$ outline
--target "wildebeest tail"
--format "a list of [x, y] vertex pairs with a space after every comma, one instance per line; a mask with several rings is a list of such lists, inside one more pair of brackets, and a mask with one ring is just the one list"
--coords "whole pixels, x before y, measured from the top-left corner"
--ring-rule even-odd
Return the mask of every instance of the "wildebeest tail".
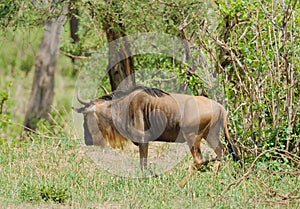
[[228, 129], [227, 122], [227, 115], [226, 110], [222, 107], [223, 126], [224, 131], [225, 139], [229, 153], [231, 153], [233, 157], [234, 162], [235, 161], [239, 161], [240, 159], [240, 157], [239, 157], [237, 148], [235, 147], [231, 141]]

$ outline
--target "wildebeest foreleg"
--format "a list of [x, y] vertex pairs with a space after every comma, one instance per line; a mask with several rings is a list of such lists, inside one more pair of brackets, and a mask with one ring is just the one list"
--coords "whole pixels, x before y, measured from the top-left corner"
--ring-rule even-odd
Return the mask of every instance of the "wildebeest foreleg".
[[140, 165], [142, 170], [146, 170], [147, 169], [147, 165], [148, 149], [148, 143], [139, 143], [139, 147], [140, 161]]
[[141, 170], [143, 171], [147, 169], [147, 165], [148, 149], [148, 142], [146, 138], [145, 140], [145, 125], [144, 120], [143, 111], [140, 109], [135, 108], [136, 112], [135, 113], [135, 117], [133, 117], [133, 125], [135, 128], [137, 136], [134, 138], [139, 140], [134, 142], [137, 142], [139, 147], [140, 163]]

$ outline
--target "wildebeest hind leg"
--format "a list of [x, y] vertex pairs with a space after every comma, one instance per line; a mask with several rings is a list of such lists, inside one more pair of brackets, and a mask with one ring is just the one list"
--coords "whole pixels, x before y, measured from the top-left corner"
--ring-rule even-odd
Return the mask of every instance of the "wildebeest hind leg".
[[203, 157], [201, 150], [201, 144], [202, 136], [198, 136], [197, 135], [196, 140], [194, 144], [191, 149], [191, 152], [193, 156], [194, 160], [194, 165], [197, 170], [201, 167], [201, 165], [205, 164], [206, 162], [206, 161]]
[[200, 167], [202, 165], [206, 162], [205, 161], [202, 155], [201, 150], [201, 143], [202, 135], [190, 134], [183, 134], [190, 148], [190, 150], [194, 160], [194, 165], [190, 167], [189, 168], [189, 173], [179, 182], [179, 186], [182, 187], [185, 185], [189, 177], [191, 177], [195, 172], [196, 169], [197, 171]]
[[201, 165], [205, 163], [205, 160], [202, 155], [201, 150], [201, 143], [202, 135], [198, 135], [191, 133], [189, 134], [184, 134], [184, 138], [185, 137], [188, 144], [190, 148], [190, 151], [193, 157], [194, 161], [194, 167], [197, 169], [199, 169]]
[[222, 161], [223, 159], [223, 146], [220, 140], [220, 128], [217, 124], [215, 127], [213, 127], [210, 129], [207, 137], [206, 140], [212, 149], [213, 149], [217, 156], [218, 160]]

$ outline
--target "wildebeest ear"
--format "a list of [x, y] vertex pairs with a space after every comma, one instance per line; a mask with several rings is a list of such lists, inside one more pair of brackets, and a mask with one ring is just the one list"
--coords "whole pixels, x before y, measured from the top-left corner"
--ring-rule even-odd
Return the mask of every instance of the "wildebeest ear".
[[100, 130], [99, 129], [94, 113], [88, 113], [84, 115], [84, 132], [85, 144], [88, 145], [95, 145], [103, 147], [105, 147], [107, 144]]

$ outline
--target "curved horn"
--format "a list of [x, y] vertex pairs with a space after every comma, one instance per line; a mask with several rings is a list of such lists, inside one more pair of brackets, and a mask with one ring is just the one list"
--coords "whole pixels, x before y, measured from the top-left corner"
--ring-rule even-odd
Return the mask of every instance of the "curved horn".
[[102, 85], [101, 84], [101, 88], [104, 90], [105, 94], [109, 94], [108, 90]]
[[86, 105], [90, 104], [91, 101], [89, 100], [84, 100], [80, 98], [80, 90], [78, 90], [77, 95], [77, 99], [81, 104]]

